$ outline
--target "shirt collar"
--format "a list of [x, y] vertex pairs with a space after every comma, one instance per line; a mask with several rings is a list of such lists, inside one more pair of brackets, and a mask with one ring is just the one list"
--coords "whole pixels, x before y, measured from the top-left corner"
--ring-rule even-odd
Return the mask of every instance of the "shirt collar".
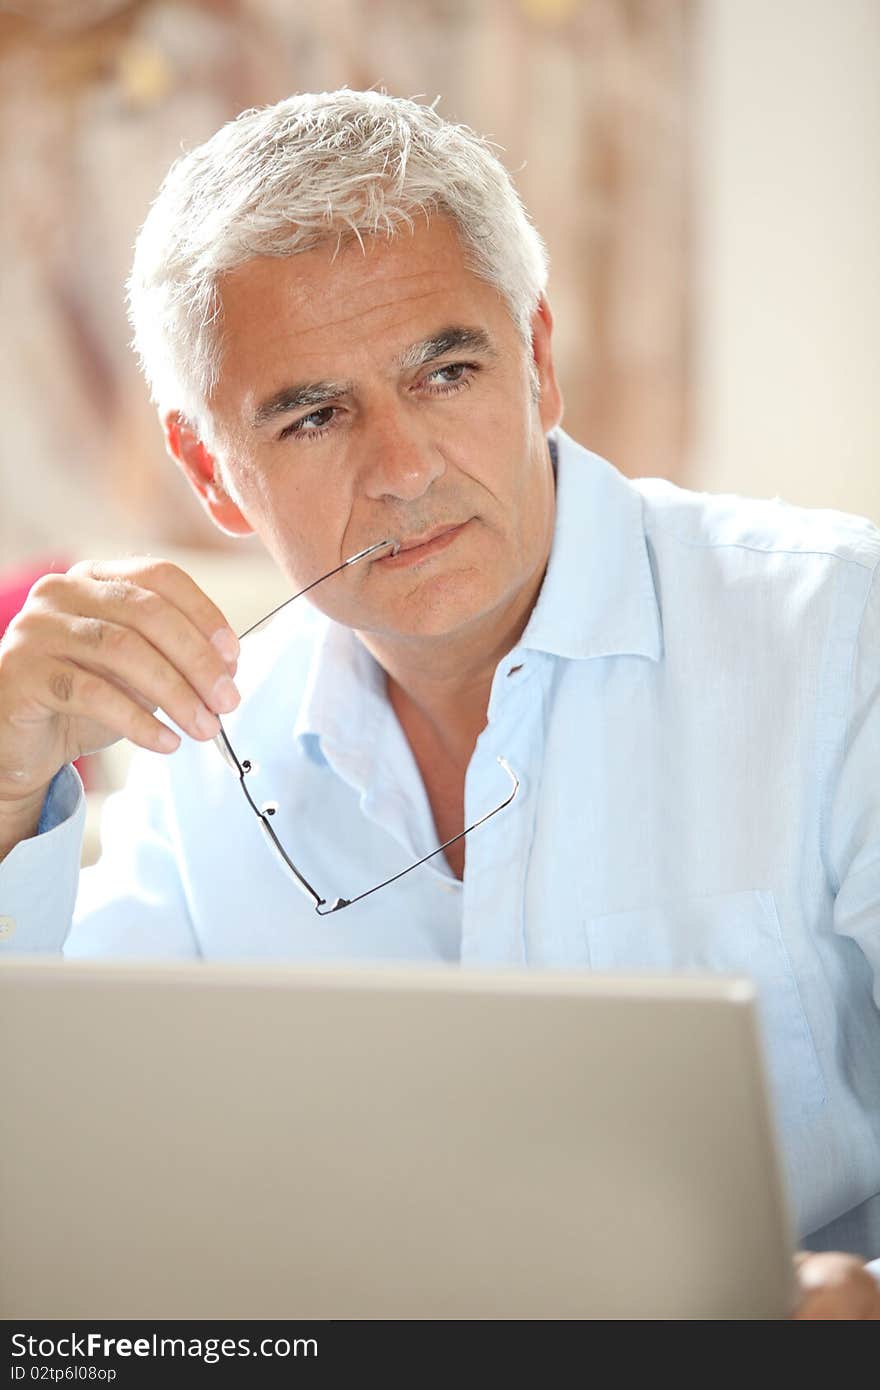
[[[578, 445], [560, 429], [549, 437], [556, 465], [556, 515], [551, 553], [543, 585], [518, 647], [573, 659], [636, 654], [659, 661], [662, 651], [660, 614], [644, 531], [641, 493], [609, 463]], [[366, 781], [372, 748], [387, 710], [384, 672], [351, 630], [324, 618], [320, 627], [294, 731], [295, 740], [313, 757], [324, 762], [324, 750], [359, 749], [365, 765], [350, 771]], [[357, 710], [357, 730], [352, 730], [352, 711]]]
[[578, 445], [560, 429], [549, 437], [556, 456], [556, 516], [550, 559], [540, 593], [518, 646], [572, 659], [584, 659], [618, 655], [639, 655], [657, 661], [662, 655], [662, 635], [659, 605], [645, 536], [642, 498], [637, 488], [604, 459]]
[[[349, 769], [359, 783], [366, 785], [371, 753], [381, 721], [387, 713], [385, 674], [351, 629], [322, 616], [321, 626], [314, 648], [307, 681], [294, 728], [294, 737], [300, 747], [317, 761], [326, 761], [324, 754], [329, 749], [356, 750], [364, 765]], [[357, 729], [352, 728], [353, 711], [357, 711]]]

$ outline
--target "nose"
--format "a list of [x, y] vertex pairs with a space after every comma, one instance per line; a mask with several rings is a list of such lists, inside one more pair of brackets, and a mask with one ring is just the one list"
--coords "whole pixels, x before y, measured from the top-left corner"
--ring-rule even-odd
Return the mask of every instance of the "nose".
[[365, 494], [372, 500], [392, 499], [411, 503], [422, 497], [445, 471], [446, 464], [436, 444], [425, 437], [420, 430], [404, 420], [395, 412], [372, 422], [365, 448], [362, 479]]

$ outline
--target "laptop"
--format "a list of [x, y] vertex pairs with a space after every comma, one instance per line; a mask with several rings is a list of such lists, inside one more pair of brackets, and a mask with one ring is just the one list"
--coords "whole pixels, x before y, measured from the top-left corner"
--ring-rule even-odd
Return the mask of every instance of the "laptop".
[[793, 1305], [792, 1233], [757, 1031], [753, 986], [740, 978], [469, 970], [447, 967], [297, 967], [281, 964], [83, 962], [19, 956], [0, 965], [0, 1116], [0, 1317], [7, 1319], [691, 1319], [786, 1317]]

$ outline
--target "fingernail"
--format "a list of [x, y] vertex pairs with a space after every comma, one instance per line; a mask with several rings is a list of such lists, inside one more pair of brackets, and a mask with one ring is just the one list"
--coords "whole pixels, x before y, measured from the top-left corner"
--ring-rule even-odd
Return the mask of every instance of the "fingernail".
[[217, 681], [213, 689], [211, 702], [215, 710], [220, 713], [226, 713], [237, 707], [240, 702], [240, 696], [230, 676], [222, 676]]
[[194, 715], [194, 724], [198, 732], [205, 737], [214, 737], [220, 732], [220, 723], [215, 714], [204, 706], [199, 706]]
[[237, 661], [240, 649], [238, 639], [232, 630], [228, 628], [222, 628], [213, 634], [211, 641], [225, 662], [231, 664]]

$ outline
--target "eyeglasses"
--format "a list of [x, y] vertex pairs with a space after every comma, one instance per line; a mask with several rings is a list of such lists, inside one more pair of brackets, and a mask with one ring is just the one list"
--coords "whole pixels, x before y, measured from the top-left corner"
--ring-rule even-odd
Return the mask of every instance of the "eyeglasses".
[[[415, 862], [382, 882], [351, 898], [337, 897], [328, 903], [306, 879], [288, 855], [275, 833], [271, 821], [278, 809], [278, 802], [266, 801], [259, 806], [252, 796], [246, 779], [254, 769], [253, 760], [237, 756], [221, 721], [219, 734], [213, 740], [224, 761], [237, 776], [247, 802], [257, 818], [262, 833], [290, 879], [312, 902], [317, 913], [322, 916], [339, 911], [358, 902], [397, 881], [472, 832], [510, 804], [518, 792], [520, 782], [505, 759], [499, 756], [496, 760], [510, 779], [512, 785], [508, 795], [492, 810]], [[390, 549], [392, 556], [399, 551], [399, 541], [384, 540], [360, 551], [286, 600], [240, 635], [242, 641], [265, 626], [281, 611], [316, 586], [348, 567], [384, 549]]]

